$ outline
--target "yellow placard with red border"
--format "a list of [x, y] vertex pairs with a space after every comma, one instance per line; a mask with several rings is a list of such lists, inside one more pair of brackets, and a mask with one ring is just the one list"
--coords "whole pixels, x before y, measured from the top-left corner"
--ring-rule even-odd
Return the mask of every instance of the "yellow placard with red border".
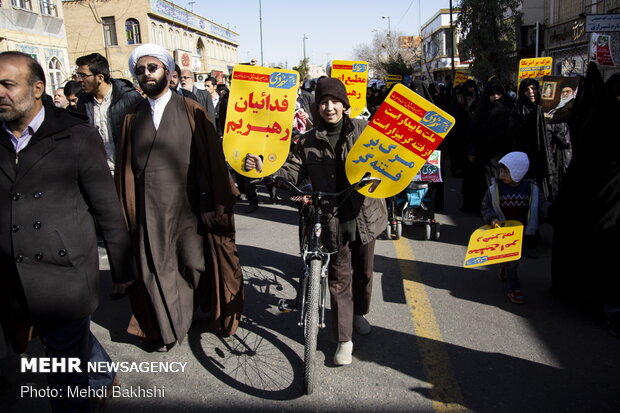
[[367, 79], [368, 77], [368, 63], [363, 61], [352, 61], [336, 60], [332, 62], [331, 73], [331, 77], [338, 78], [345, 86], [351, 108], [350, 117], [353, 118], [361, 114], [364, 110], [366, 106]]
[[519, 63], [519, 68], [518, 79], [520, 80], [528, 78], [541, 78], [544, 76], [550, 76], [552, 72], [553, 57], [541, 57], [539, 58], [535, 58], [521, 59]]
[[455, 87], [460, 85], [464, 83], [468, 80], [470, 79], [470, 77], [468, 73], [463, 71], [457, 71], [455, 75], [455, 78], [453, 86]]
[[502, 221], [499, 227], [493, 228], [489, 225], [482, 226], [472, 234], [468, 245], [463, 267], [468, 268], [493, 264], [517, 260], [521, 258], [523, 239], [523, 226], [519, 221]]
[[[299, 74], [295, 71], [245, 65], [236, 65], [233, 72], [223, 136], [223, 149], [227, 161], [234, 170], [243, 175], [254, 178], [270, 175], [279, 169], [285, 162], [289, 153], [295, 107], [299, 85]], [[244, 171], [245, 156], [249, 153], [261, 156], [263, 160], [263, 170], [259, 174], [256, 170]]]
[[381, 183], [370, 193], [367, 188], [360, 189], [360, 193], [373, 198], [386, 198], [395, 195], [404, 190], [453, 126], [455, 122], [454, 118], [402, 84], [396, 84], [386, 98], [347, 155], [345, 170], [349, 182], [357, 182], [368, 172], [374, 177], [381, 178]]

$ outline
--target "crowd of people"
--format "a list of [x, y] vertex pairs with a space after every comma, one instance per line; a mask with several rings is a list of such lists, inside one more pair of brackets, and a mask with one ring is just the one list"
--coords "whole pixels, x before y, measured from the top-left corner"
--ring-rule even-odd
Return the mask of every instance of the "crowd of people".
[[[208, 312], [211, 332], [225, 337], [235, 334], [243, 309], [243, 279], [235, 239], [234, 205], [243, 192], [248, 202], [247, 214], [259, 209], [255, 184], [239, 173], [234, 179], [220, 146], [225, 127], [229, 88], [208, 77], [204, 90], [197, 87], [192, 72], [180, 69], [168, 51], [155, 44], [136, 46], [127, 63], [136, 83], [111, 77], [107, 60], [98, 52], [77, 58], [75, 78], [48, 97], [43, 69], [31, 56], [17, 52], [0, 52], [0, 190], [4, 193], [0, 230], [0, 265], [5, 275], [5, 287], [0, 293], [0, 357], [8, 344], [21, 353], [33, 336], [40, 336], [49, 357], [78, 357], [82, 362], [111, 359], [90, 330], [90, 320], [99, 300], [98, 240], [107, 250], [113, 282], [112, 299], [128, 296], [133, 314], [126, 330], [139, 337], [146, 350], [166, 352], [185, 339], [196, 311]], [[620, 281], [611, 262], [618, 243], [620, 165], [613, 118], [620, 107], [620, 73], [604, 82], [594, 63], [582, 79], [576, 95], [569, 93], [551, 113], [542, 113], [540, 82], [525, 78], [517, 88], [493, 78], [484, 84], [470, 80], [453, 88], [449, 79], [441, 85], [416, 81], [407, 86], [455, 117], [456, 123], [439, 148], [446, 153], [452, 174], [462, 177], [462, 211], [480, 214], [493, 227], [508, 219], [518, 219], [526, 228], [526, 255], [536, 259], [540, 221], [553, 225], [552, 293], [568, 297], [585, 297], [603, 309], [611, 332], [620, 336]], [[386, 200], [372, 199], [355, 192], [341, 208], [329, 204], [330, 225], [322, 233], [323, 244], [332, 252], [328, 277], [336, 347], [334, 365], [351, 364], [354, 333], [369, 334], [372, 328], [364, 316], [370, 311], [375, 240], [387, 228]], [[375, 83], [368, 88], [366, 119], [348, 117], [350, 102], [343, 82], [324, 76], [309, 90], [299, 89], [293, 126], [294, 148], [279, 174], [297, 182], [309, 181], [316, 190], [336, 193], [348, 185], [344, 165], [347, 154], [390, 90]], [[108, 388], [119, 384], [113, 371], [96, 375], [82, 372], [48, 374], [50, 387]], [[498, 277], [507, 283], [507, 297], [517, 305], [526, 302], [517, 276], [518, 262], [502, 264]], [[50, 399], [53, 411], [88, 411], [94, 401], [84, 397]], [[262, 158], [248, 153], [245, 169], [262, 170]], [[586, 241], [598, 258], [569, 261], [565, 257], [580, 257]], [[272, 202], [278, 200], [270, 187]], [[106, 398], [94, 400], [102, 406]]]
[[[171, 55], [159, 45], [147, 44], [135, 48], [127, 64], [138, 84], [110, 77], [108, 60], [96, 53], [78, 58], [75, 82], [55, 91], [54, 99], [45, 93], [46, 79], [42, 68], [31, 56], [18, 52], [0, 53], [0, 140], [2, 153], [0, 187], [3, 194], [0, 265], [5, 281], [0, 307], [1, 334], [0, 355], [5, 352], [7, 343], [20, 354], [34, 335], [40, 337], [48, 357], [78, 358], [84, 367], [88, 361], [112, 361], [90, 330], [90, 319], [99, 302], [99, 240], [106, 247], [113, 283], [112, 299], [129, 296], [132, 312], [127, 331], [139, 337], [146, 351], [166, 351], [184, 340], [196, 310], [208, 312], [211, 331], [224, 337], [235, 334], [243, 308], [243, 281], [236, 247], [233, 206], [239, 195], [224, 158], [217, 126], [219, 105], [214, 105], [210, 92], [194, 91], [187, 72], [178, 70]], [[85, 368], [80, 371], [48, 373], [50, 389], [110, 389], [119, 383], [113, 371], [90, 372]], [[52, 411], [95, 411], [104, 405], [106, 397], [50, 397]], [[173, 74], [185, 88], [177, 88]]]
[[[576, 300], [600, 311], [613, 335], [620, 336], [620, 279], [613, 267], [613, 250], [617, 250], [618, 216], [620, 212], [619, 185], [620, 157], [615, 149], [617, 145], [614, 120], [620, 106], [620, 73], [613, 74], [605, 82], [597, 65], [591, 63], [585, 76], [580, 77], [578, 88], [566, 86], [561, 89], [559, 103], [552, 109], [544, 112], [541, 103], [542, 91], [538, 79], [524, 78], [516, 88], [512, 83], [503, 83], [493, 77], [484, 83], [468, 80], [453, 88], [448, 80], [440, 84], [423, 85], [415, 81], [408, 87], [455, 117], [455, 125], [439, 147], [447, 156], [451, 175], [462, 178], [461, 194], [462, 198], [461, 211], [481, 215], [487, 224], [495, 225], [501, 220], [515, 218], [525, 226], [524, 250], [526, 257], [538, 258], [539, 226], [547, 222], [553, 229], [550, 294]], [[498, 277], [507, 283], [507, 296], [513, 303], [522, 304], [526, 301], [516, 273], [516, 263], [500, 266]], [[581, 252], [585, 249], [597, 251], [596, 258], [586, 259]], [[369, 97], [376, 92], [368, 88]]]

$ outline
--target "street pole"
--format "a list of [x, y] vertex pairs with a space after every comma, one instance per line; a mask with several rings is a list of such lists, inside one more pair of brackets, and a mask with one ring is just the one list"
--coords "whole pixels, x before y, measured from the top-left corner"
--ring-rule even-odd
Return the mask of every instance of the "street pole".
[[452, 0], [450, 0], [449, 6], [450, 10], [450, 34], [451, 56], [451, 68], [452, 76], [451, 74], [452, 79], [451, 79], [453, 83], [454, 83], [456, 71], [455, 69], [454, 50], [455, 46], [454, 37], [453, 15], [453, 11]]
[[535, 51], [535, 57], [539, 57], [539, 36], [540, 24], [537, 20], [535, 28], [536, 32]]
[[263, 38], [262, 19], [262, 4], [261, 0], [259, 0], [259, 14], [260, 34], [260, 38], [261, 62], [261, 66], [264, 66], [263, 47]]
[[307, 34], [304, 34], [303, 37], [303, 54], [304, 62], [306, 59], [306, 40], [308, 39]]
[[382, 16], [382, 19], [387, 19], [388, 21], [388, 37], [391, 37], [391, 31], [390, 16]]

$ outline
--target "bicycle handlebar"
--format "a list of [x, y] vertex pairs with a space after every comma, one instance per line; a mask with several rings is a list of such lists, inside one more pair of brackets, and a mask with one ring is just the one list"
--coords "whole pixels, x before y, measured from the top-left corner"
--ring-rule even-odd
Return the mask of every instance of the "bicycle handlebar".
[[299, 188], [285, 178], [276, 175], [273, 180], [277, 183], [280, 183], [287, 187], [298, 195], [325, 198], [323, 197], [332, 198], [338, 198], [347, 195], [357, 189], [362, 188], [368, 185], [372, 185], [368, 192], [373, 192], [377, 185], [381, 182], [380, 178], [370, 176], [370, 173], [366, 173], [361, 180], [336, 193], [317, 191], [305, 191]]

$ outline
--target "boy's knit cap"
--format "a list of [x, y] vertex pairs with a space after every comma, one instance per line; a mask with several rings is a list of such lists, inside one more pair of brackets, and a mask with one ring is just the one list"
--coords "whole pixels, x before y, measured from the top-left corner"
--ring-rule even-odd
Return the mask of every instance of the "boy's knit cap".
[[527, 172], [529, 168], [529, 160], [527, 155], [523, 152], [510, 152], [500, 159], [499, 163], [505, 166], [509, 171], [511, 178], [516, 182], [520, 182], [523, 178]]
[[350, 108], [350, 105], [345, 85], [337, 78], [330, 78], [326, 77], [318, 80], [317, 85], [315, 91], [315, 100], [317, 103], [320, 102], [321, 98], [326, 95], [330, 95], [343, 103], [345, 109]]

